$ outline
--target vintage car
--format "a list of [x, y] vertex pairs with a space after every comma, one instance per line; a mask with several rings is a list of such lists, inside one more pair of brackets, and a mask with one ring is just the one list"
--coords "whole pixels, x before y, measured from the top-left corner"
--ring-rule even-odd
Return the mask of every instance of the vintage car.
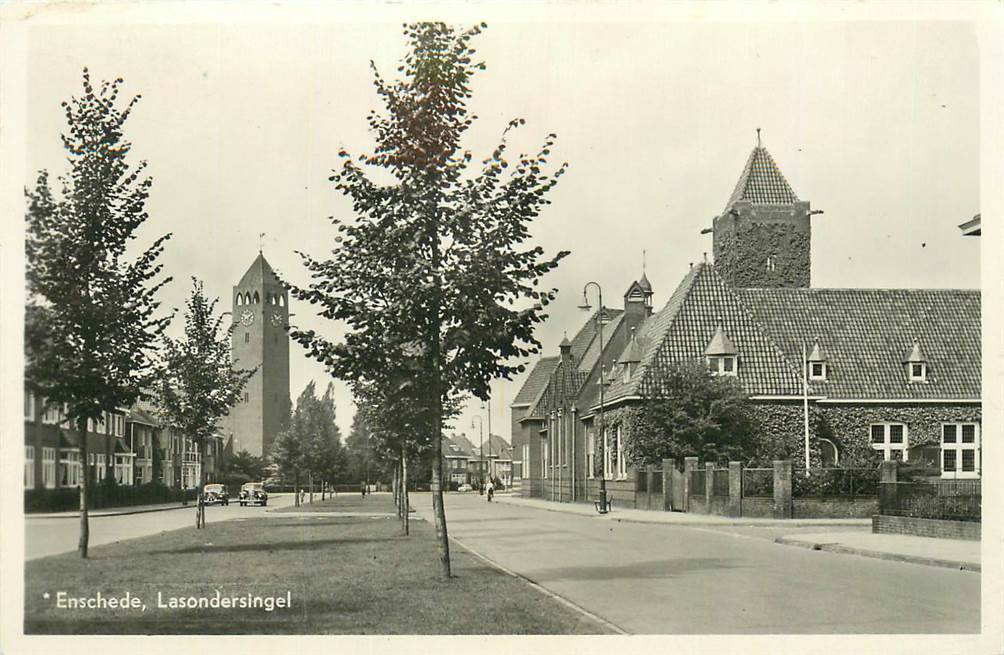
[[259, 482], [250, 482], [242, 485], [239, 497], [239, 503], [241, 506], [252, 505], [257, 505], [266, 506], [268, 497], [265, 491], [263, 483]]
[[204, 504], [213, 504], [218, 503], [226, 507], [229, 503], [229, 495], [225, 486], [221, 484], [212, 483], [204, 486]]

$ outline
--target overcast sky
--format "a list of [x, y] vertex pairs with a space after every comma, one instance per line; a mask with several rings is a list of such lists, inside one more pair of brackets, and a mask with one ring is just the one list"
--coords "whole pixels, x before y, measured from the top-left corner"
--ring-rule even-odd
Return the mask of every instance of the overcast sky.
[[[643, 248], [657, 308], [663, 305], [691, 263], [711, 252], [711, 236], [699, 234], [723, 208], [756, 138], [756, 127], [797, 195], [825, 213], [813, 218], [812, 283], [820, 287], [979, 287], [979, 239], [961, 237], [957, 225], [979, 211], [979, 51], [973, 26], [953, 22], [811, 23], [494, 23], [474, 43], [489, 67], [474, 80], [472, 110], [480, 117], [468, 140], [477, 157], [487, 155], [510, 118], [527, 119], [512, 149], [535, 149], [550, 131], [558, 134], [555, 156], [571, 165], [532, 231], [546, 251], [573, 251], [546, 282], [562, 290], [549, 319], [538, 331], [547, 355], [556, 354], [563, 331], [574, 335], [586, 317], [576, 309], [586, 280], [601, 283], [607, 305], [620, 306], [629, 283], [641, 275]], [[35, 27], [30, 31], [27, 80], [27, 170], [66, 171], [58, 134], [65, 128], [59, 102], [80, 90], [80, 68], [88, 65], [94, 79], [125, 78], [124, 92], [144, 96], [126, 127], [137, 159], [146, 158], [154, 182], [142, 244], [167, 231], [175, 233], [162, 260], [176, 280], [162, 294], [167, 307], [181, 307], [190, 285], [188, 275], [197, 275], [230, 310], [230, 290], [257, 254], [259, 232], [265, 232], [264, 253], [277, 272], [299, 284], [307, 281], [295, 249], [321, 256], [334, 245], [327, 215], [349, 216], [350, 207], [327, 180], [341, 146], [364, 153], [372, 143], [364, 117], [377, 106], [369, 60], [391, 77], [405, 48], [399, 20], [338, 25], [230, 26]], [[493, 431], [510, 438], [508, 405], [523, 381], [495, 382], [491, 413]], [[291, 346], [291, 394], [294, 399], [310, 379], [327, 385], [324, 370]], [[293, 303], [294, 323], [336, 338], [339, 332], [301, 303]], [[346, 434], [354, 411], [347, 385], [336, 382], [339, 424]], [[477, 443], [473, 407], [456, 423]]]

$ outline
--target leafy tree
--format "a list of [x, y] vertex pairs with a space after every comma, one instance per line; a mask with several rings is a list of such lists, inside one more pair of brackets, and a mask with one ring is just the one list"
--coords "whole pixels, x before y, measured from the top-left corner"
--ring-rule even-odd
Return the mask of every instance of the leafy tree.
[[632, 418], [626, 448], [628, 458], [635, 464], [657, 464], [664, 458], [675, 460], [688, 456], [700, 456], [707, 460], [728, 459], [746, 460], [754, 448], [755, 424], [752, 408], [740, 383], [731, 376], [711, 376], [706, 368], [697, 363], [687, 363], [673, 367], [667, 372], [663, 381], [664, 394], [646, 399]]
[[155, 294], [170, 278], [160, 278], [161, 266], [157, 261], [170, 234], [160, 237], [133, 260], [126, 248], [148, 216], [145, 206], [153, 180], [145, 175], [146, 161], [132, 167], [127, 160], [132, 145], [124, 136], [124, 126], [140, 96], [123, 105], [117, 100], [122, 79], [93, 86], [86, 67], [83, 72], [83, 93], [62, 104], [70, 131], [61, 137], [68, 156], [69, 174], [58, 178], [60, 193], [53, 194], [46, 170], [39, 173], [34, 189], [26, 192], [27, 315], [45, 319], [26, 321], [26, 377], [49, 406], [65, 407], [67, 420], [79, 430], [81, 464], [84, 469], [80, 490], [80, 556], [87, 558], [89, 531], [87, 504], [91, 482], [88, 461], [88, 420], [100, 422], [104, 413], [132, 404], [141, 396], [145, 381], [153, 367], [155, 346], [171, 317], [156, 317], [159, 304]]
[[315, 405], [314, 432], [307, 437], [306, 470], [318, 481], [334, 482], [344, 468], [344, 456], [340, 431], [336, 422], [336, 411], [334, 401], [334, 385], [329, 382], [324, 394]]
[[[325, 451], [336, 451], [341, 446], [334, 446], [340, 439], [334, 413], [333, 390], [329, 387], [323, 399], [317, 399], [315, 383], [311, 380], [297, 399], [296, 406], [288, 426], [277, 435], [269, 455], [269, 460], [285, 478], [292, 477], [296, 491], [300, 490], [302, 475], [323, 471], [337, 455], [326, 454]], [[298, 493], [294, 504], [299, 505]]]
[[245, 449], [229, 457], [223, 470], [228, 473], [240, 474], [246, 477], [248, 481], [261, 481], [266, 477], [267, 471], [267, 463], [263, 457], [256, 456], [250, 453]]
[[370, 458], [369, 439], [370, 431], [364, 420], [364, 413], [357, 398], [357, 410], [354, 415], [349, 435], [346, 440], [345, 449], [345, 458], [348, 476], [355, 481], [365, 481], [367, 469]]
[[[163, 425], [193, 440], [200, 453], [202, 463], [206, 462], [206, 444], [216, 433], [219, 420], [228, 415], [231, 408], [236, 405], [248, 380], [258, 369], [236, 370], [231, 367], [230, 328], [223, 328], [224, 314], [216, 315], [215, 309], [219, 299], [208, 300], [204, 293], [203, 284], [193, 277], [193, 288], [186, 302], [184, 337], [178, 340], [162, 335], [162, 350], [154, 391], [159, 412]], [[197, 527], [205, 527], [205, 514], [203, 492], [207, 473], [203, 465], [198, 493]]]
[[404, 79], [389, 83], [374, 68], [376, 89], [386, 108], [383, 113], [372, 112], [368, 120], [376, 141], [374, 154], [356, 159], [342, 150], [343, 163], [330, 179], [352, 201], [356, 219], [348, 222], [332, 219], [338, 231], [333, 258], [321, 261], [300, 253], [313, 280], [307, 288], [291, 288], [295, 297], [320, 306], [320, 316], [348, 324], [345, 340], [335, 344], [310, 331], [294, 331], [291, 335], [336, 376], [346, 380], [386, 384], [386, 372], [417, 367], [421, 375], [409, 374], [400, 384], [411, 384], [411, 397], [429, 409], [416, 441], [428, 443], [431, 450], [433, 505], [442, 574], [450, 577], [449, 547], [442, 491], [442, 432], [450, 404], [469, 394], [486, 400], [492, 378], [508, 378], [524, 369], [517, 361], [539, 351], [533, 328], [546, 317], [542, 308], [557, 292], [537, 290], [539, 281], [567, 252], [546, 258], [541, 247], [530, 245], [529, 224], [549, 201], [544, 197], [565, 170], [564, 164], [551, 173], [544, 172], [556, 136], [548, 135], [536, 156], [520, 155], [511, 165], [507, 155], [506, 133], [525, 123], [521, 118], [510, 122], [496, 150], [471, 173], [472, 154], [462, 148], [462, 138], [475, 119], [467, 110], [472, 76], [485, 65], [473, 62], [471, 41], [485, 25], [461, 32], [441, 23], [418, 23], [404, 27], [411, 48], [399, 69]]

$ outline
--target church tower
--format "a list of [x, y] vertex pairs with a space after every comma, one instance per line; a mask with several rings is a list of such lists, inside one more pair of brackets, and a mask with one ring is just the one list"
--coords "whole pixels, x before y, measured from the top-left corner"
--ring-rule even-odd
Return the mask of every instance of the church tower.
[[757, 144], [751, 153], [723, 213], [714, 219], [712, 231], [714, 260], [718, 272], [729, 285], [741, 288], [801, 288], [810, 286], [811, 268], [810, 246], [811, 242], [810, 216], [821, 212], [811, 211], [809, 202], [800, 200], [794, 193], [769, 152], [761, 145], [758, 131]]
[[247, 383], [241, 401], [231, 410], [229, 423], [235, 452], [245, 450], [256, 456], [267, 454], [272, 442], [288, 417], [290, 404], [289, 361], [289, 341], [285, 328], [289, 322], [289, 297], [261, 252], [258, 256], [233, 290], [233, 315], [232, 350], [233, 366], [238, 369], [259, 368]]

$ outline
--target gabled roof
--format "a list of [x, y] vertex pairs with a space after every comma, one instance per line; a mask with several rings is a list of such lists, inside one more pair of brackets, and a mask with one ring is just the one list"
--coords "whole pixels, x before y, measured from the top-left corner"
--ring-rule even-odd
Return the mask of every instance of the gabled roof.
[[724, 332], [721, 325], [719, 323], [711, 340], [705, 349], [704, 354], [709, 356], [726, 355], [734, 355], [738, 353], [737, 349]]
[[510, 406], [513, 407], [534, 404], [546, 386], [549, 378], [559, 361], [559, 357], [545, 357], [536, 362]]
[[452, 435], [444, 435], [443, 440], [444, 441], [442, 451], [444, 457], [465, 458], [470, 458], [475, 457], [475, 448], [465, 436], [458, 434]]
[[279, 281], [273, 269], [268, 263], [261, 252], [257, 256], [238, 284], [239, 287], [261, 288], [265, 284], [278, 285]]
[[748, 201], [753, 204], [792, 204], [799, 200], [770, 154], [763, 146], [757, 145], [752, 151], [745, 165], [735, 188], [726, 205], [726, 210], [739, 201]]
[[[826, 346], [827, 380], [812, 383], [811, 388], [830, 399], [980, 399], [981, 392], [981, 293], [977, 290], [935, 289], [748, 289], [736, 290], [752, 313], [789, 357], [797, 362], [801, 356], [801, 349], [817, 338]], [[902, 359], [918, 338], [928, 365], [927, 383], [909, 382]]]

